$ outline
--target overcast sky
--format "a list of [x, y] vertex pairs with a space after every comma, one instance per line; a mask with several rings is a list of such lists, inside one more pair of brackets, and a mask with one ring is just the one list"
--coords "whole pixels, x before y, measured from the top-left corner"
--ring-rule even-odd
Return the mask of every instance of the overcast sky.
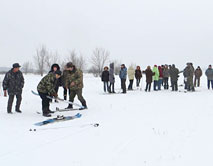
[[128, 64], [135, 63], [141, 65], [144, 69], [147, 64], [153, 65], [156, 64], [175, 63], [180, 66], [189, 61], [194, 62], [195, 65], [201, 65], [205, 66], [213, 62], [213, 0], [129, 0], [127, 1], [121, 0], [27, 0], [0, 0], [0, 66], [10, 67], [12, 63], [17, 62], [21, 64], [26, 61], [31, 61], [36, 49], [44, 43], [49, 50], [57, 51], [64, 56], [68, 54], [69, 50], [74, 49], [87, 57], [91, 56], [93, 48], [102, 47], [110, 51], [110, 55], [112, 59], [117, 59], [124, 63]]

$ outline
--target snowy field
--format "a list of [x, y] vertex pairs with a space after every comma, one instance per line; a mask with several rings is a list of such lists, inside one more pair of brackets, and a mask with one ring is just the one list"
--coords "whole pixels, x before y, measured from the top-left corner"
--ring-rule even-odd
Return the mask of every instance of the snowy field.
[[[41, 127], [37, 127], [32, 124], [48, 119], [36, 113], [36, 111], [41, 111], [41, 101], [39, 97], [31, 94], [31, 90], [36, 90], [37, 85], [41, 78], [40, 76], [29, 75], [25, 75], [25, 85], [23, 93], [23, 99], [21, 107], [22, 114], [15, 113], [9, 116], [6, 110], [8, 98], [3, 97], [2, 88], [0, 94], [0, 166], [41, 166], [45, 165], [58, 166], [150, 166], [213, 166], [213, 103], [212, 101], [213, 91], [206, 88], [206, 77], [202, 76], [201, 87], [196, 89], [195, 93], [189, 93], [165, 91], [152, 92], [148, 93], [143, 91], [137, 90], [123, 94], [107, 95], [103, 93], [102, 83], [99, 78], [95, 78], [89, 74], [84, 77], [84, 96], [87, 101], [89, 109], [81, 112], [83, 116], [79, 119], [51, 124]], [[68, 104], [60, 103], [52, 103], [51, 108], [53, 111], [56, 107], [65, 108]], [[68, 115], [75, 115], [78, 111], [73, 112], [55, 113], [54, 117], [59, 114]], [[116, 91], [119, 91], [120, 81], [116, 77]], [[94, 127], [89, 124], [100, 123], [100, 127]], [[58, 95], [62, 97], [62, 89], [61, 87]], [[145, 80], [143, 77], [143, 90], [145, 85]], [[178, 82], [182, 85], [182, 77]], [[30, 128], [38, 130], [30, 132]], [[0, 81], [4, 77], [0, 74]], [[183, 92], [183, 87], [178, 88]], [[76, 98], [75, 102], [79, 103]]]

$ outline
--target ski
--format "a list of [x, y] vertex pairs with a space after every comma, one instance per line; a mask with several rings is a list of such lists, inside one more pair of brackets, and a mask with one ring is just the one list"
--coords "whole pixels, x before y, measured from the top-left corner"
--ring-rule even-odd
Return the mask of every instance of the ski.
[[83, 115], [79, 113], [75, 114], [77, 115], [71, 116], [65, 116], [61, 115], [63, 116], [58, 115], [56, 118], [48, 119], [44, 121], [36, 123], [33, 125], [40, 126], [41, 126], [54, 123], [57, 122], [59, 122], [71, 120], [79, 118]]
[[[49, 96], [47, 96], [47, 98], [51, 99], [54, 100], [52, 99], [59, 101], [70, 104], [77, 106], [82, 109], [85, 107], [81, 105], [79, 105], [79, 104], [68, 101], [65, 100], [58, 97], [57, 98]], [[31, 89], [32, 94], [33, 94], [37, 96], [39, 96], [39, 94], [32, 90]]]
[[[56, 111], [55, 109], [54, 113], [57, 112], [63, 112], [76, 111], [80, 111], [79, 108], [74, 108], [70, 109], [66, 108], [65, 109], [61, 109], [57, 107], [56, 106]], [[42, 112], [37, 111], [36, 113], [38, 114], [42, 114]]]

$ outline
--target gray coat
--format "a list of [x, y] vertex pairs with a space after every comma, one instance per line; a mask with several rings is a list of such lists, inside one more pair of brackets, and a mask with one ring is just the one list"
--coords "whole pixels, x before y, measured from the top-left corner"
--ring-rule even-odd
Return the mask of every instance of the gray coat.
[[208, 68], [205, 73], [207, 77], [208, 80], [213, 80], [213, 69]]
[[115, 83], [114, 70], [114, 63], [112, 63], [110, 64], [109, 75], [109, 82], [111, 83]]
[[24, 86], [24, 79], [23, 75], [21, 71], [15, 72], [17, 73], [13, 72], [13, 69], [11, 69], [11, 70], [7, 72], [4, 78], [3, 83], [3, 90], [7, 90], [9, 95], [18, 95], [22, 94], [22, 90]]
[[164, 78], [168, 78], [169, 76], [169, 69], [168, 68], [164, 68], [163, 72], [163, 76]]
[[174, 82], [178, 81], [179, 74], [179, 70], [177, 68], [173, 67], [171, 67], [170, 71], [169, 69], [169, 74], [172, 82]]

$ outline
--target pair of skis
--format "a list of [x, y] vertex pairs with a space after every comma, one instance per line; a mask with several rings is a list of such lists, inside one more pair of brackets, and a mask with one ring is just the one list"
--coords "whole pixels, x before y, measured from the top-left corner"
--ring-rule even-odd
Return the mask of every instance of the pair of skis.
[[[55, 100], [70, 104], [76, 106], [80, 108], [78, 109], [84, 109], [84, 106], [78, 104], [70, 101], [67, 101], [58, 97], [57, 98], [49, 96], [46, 97], [52, 100], [54, 99]], [[32, 94], [37, 95], [35, 96], [39, 96], [40, 95], [36, 92], [32, 90], [31, 89]]]

